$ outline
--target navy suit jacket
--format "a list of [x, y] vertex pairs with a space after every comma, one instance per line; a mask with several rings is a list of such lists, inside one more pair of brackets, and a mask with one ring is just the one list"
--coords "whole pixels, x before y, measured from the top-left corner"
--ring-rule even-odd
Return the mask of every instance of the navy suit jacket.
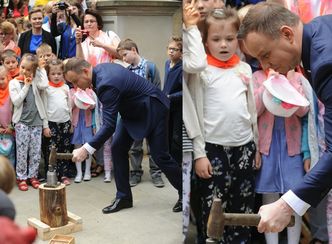
[[[134, 140], [138, 140], [142, 139], [148, 135], [158, 122], [156, 118], [156, 114], [153, 114], [151, 106], [165, 106], [169, 109], [169, 100], [162, 92], [162, 91], [150, 82], [132, 72], [118, 64], [104, 63], [96, 66], [93, 70], [93, 76], [92, 81], [99, 99], [103, 106], [103, 125], [91, 141], [88, 142], [93, 148], [98, 149], [103, 145], [105, 141], [111, 137], [115, 130], [118, 113], [120, 113], [123, 124], [129, 134]], [[160, 103], [151, 103], [151, 98], [154, 98], [160, 101]]]
[[302, 60], [303, 66], [311, 84], [318, 97], [323, 103], [325, 106], [325, 113], [324, 118], [325, 134], [327, 150], [316, 165], [309, 173], [305, 175], [304, 180], [294, 188], [292, 190], [298, 197], [313, 206], [316, 206], [328, 192], [332, 186], [332, 15], [325, 15], [327, 16], [316, 17], [313, 21], [306, 25], [304, 24], [302, 46]]

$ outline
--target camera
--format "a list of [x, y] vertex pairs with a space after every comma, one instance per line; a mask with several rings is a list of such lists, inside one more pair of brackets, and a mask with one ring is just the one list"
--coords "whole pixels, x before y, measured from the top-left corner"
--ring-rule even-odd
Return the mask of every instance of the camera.
[[82, 43], [89, 35], [89, 31], [87, 30], [82, 30]]
[[70, 6], [65, 2], [61, 2], [57, 3], [57, 5], [60, 10], [64, 10], [68, 8]]

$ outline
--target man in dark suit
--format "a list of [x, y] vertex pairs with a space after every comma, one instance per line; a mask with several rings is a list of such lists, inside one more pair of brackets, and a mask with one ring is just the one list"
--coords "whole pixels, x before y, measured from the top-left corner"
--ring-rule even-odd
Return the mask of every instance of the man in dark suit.
[[[103, 213], [111, 213], [116, 212], [124, 208], [128, 208], [132, 207], [132, 194], [129, 183], [129, 169], [128, 152], [134, 140], [139, 140], [145, 138], [149, 140], [151, 156], [166, 176], [171, 184], [178, 190], [179, 198], [172, 211], [180, 211], [182, 207], [181, 195], [182, 187], [182, 174], [181, 169], [170, 155], [168, 151], [167, 130], [169, 101], [165, 95], [155, 86], [143, 78], [117, 64], [106, 63], [97, 65], [94, 69], [87, 61], [77, 58], [72, 58], [65, 64], [64, 73], [67, 80], [82, 89], [85, 89], [92, 86], [96, 88], [97, 95], [103, 106], [103, 125], [90, 142], [84, 144], [81, 148], [73, 150], [73, 162], [81, 162], [87, 157], [88, 153], [92, 154], [102, 146], [106, 140], [114, 134], [112, 141], [112, 156], [114, 167], [115, 180], [117, 189], [116, 197], [113, 203], [103, 209]], [[117, 124], [118, 112], [121, 118]]]
[[310, 206], [316, 206], [328, 192], [332, 186], [332, 70], [332, 15], [318, 17], [311, 22], [305, 25], [300, 21], [299, 17], [280, 5], [268, 3], [260, 3], [251, 8], [245, 17], [240, 28], [238, 37], [243, 40], [244, 46], [248, 53], [259, 60], [264, 70], [269, 68], [281, 73], [285, 73], [302, 63], [305, 73], [318, 97], [322, 101], [325, 106], [325, 112], [324, 119], [326, 143], [326, 151], [318, 162], [304, 178], [302, 182], [286, 193], [277, 201], [271, 204], [262, 206], [259, 212], [262, 218], [257, 229], [261, 232], [279, 232], [288, 224], [291, 215], [293, 211], [302, 216]]

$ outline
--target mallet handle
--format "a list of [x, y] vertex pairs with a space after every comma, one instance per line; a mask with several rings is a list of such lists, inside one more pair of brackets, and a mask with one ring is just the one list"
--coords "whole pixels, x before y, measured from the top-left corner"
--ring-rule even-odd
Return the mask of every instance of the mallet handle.
[[[258, 226], [260, 219], [261, 218], [259, 214], [246, 214], [228, 213], [224, 213], [224, 225], [231, 226]], [[295, 217], [293, 216], [291, 216], [291, 220], [287, 227], [291, 227], [294, 226], [295, 222]]]
[[56, 159], [60, 159], [67, 160], [72, 159], [73, 156], [72, 153], [57, 153], [56, 155]]

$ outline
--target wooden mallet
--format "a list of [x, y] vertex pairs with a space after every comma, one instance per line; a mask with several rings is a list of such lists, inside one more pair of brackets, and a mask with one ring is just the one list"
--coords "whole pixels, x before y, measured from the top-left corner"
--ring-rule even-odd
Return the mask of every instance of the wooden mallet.
[[68, 160], [72, 158], [72, 154], [70, 153], [57, 153], [56, 148], [54, 145], [52, 145], [49, 157], [49, 163], [47, 175], [47, 181], [45, 185], [45, 187], [49, 187], [53, 188], [59, 186], [60, 184], [61, 183], [57, 181], [57, 176], [55, 168], [56, 164], [56, 161], [59, 159]]
[[49, 157], [49, 164], [54, 165], [56, 165], [56, 162], [58, 159], [69, 160], [73, 157], [72, 153], [59, 153], [56, 151], [56, 147], [52, 145]]
[[[207, 234], [209, 238], [207, 239], [206, 243], [214, 243], [215, 241], [219, 241], [222, 237], [224, 229], [224, 226], [258, 226], [260, 219], [260, 214], [251, 214], [229, 213], [224, 213], [222, 207], [222, 201], [218, 198], [214, 198], [210, 212], [208, 220], [207, 229]], [[291, 215], [291, 220], [287, 227], [292, 227], [295, 223], [295, 217]]]

